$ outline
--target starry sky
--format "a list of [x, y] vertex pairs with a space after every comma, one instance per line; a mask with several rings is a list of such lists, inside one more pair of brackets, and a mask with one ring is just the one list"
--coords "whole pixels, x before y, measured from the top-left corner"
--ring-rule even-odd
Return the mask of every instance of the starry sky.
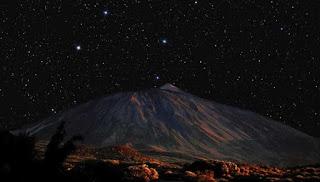
[[127, 91], [158, 87], [166, 83], [171, 83], [188, 92], [218, 102], [254, 111], [278, 121], [292, 126], [315, 136], [320, 136], [320, 1], [316, 0], [206, 0], [197, 1], [185, 0], [76, 0], [72, 1], [60, 0], [5, 0], [0, 2], [0, 122], [0, 128], [10, 129], [45, 118], [50, 115], [98, 97], [122, 91]]

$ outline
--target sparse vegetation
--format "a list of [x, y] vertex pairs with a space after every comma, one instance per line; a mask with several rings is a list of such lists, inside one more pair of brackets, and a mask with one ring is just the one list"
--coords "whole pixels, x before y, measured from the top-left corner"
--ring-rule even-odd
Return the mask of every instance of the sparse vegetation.
[[63, 144], [62, 143], [65, 137], [65, 130], [64, 128], [65, 122], [62, 122], [59, 127], [58, 127], [56, 132], [52, 137], [47, 147], [45, 154], [44, 162], [45, 162], [47, 166], [53, 167], [54, 169], [58, 169], [63, 167], [63, 164], [66, 159], [71, 153], [75, 151], [76, 147], [74, 143], [74, 142], [78, 141], [82, 141], [84, 139], [80, 136], [74, 136], [69, 140]]

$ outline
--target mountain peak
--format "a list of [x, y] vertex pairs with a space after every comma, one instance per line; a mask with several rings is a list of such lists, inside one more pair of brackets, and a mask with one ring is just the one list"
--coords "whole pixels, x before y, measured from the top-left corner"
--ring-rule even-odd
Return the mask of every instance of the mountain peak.
[[181, 92], [181, 90], [177, 87], [169, 83], [168, 83], [164, 84], [164, 85], [160, 87], [160, 89], [165, 90], [176, 92]]
[[131, 92], [115, 94], [98, 100], [94, 100], [64, 112], [58, 113], [38, 123], [18, 131], [18, 133], [29, 133], [41, 140], [48, 140], [62, 121], [66, 121], [66, 137], [71, 137], [75, 135], [81, 135], [85, 138], [83, 144], [91, 146], [98, 149], [113, 146], [125, 145], [149, 155], [170, 161], [193, 161], [197, 159], [211, 159], [228, 160], [275, 166], [291, 166], [315, 164], [320, 162], [318, 140], [287, 126], [268, 119], [254, 113], [204, 100], [183, 91], [171, 84], [166, 84], [159, 88], [138, 92]]

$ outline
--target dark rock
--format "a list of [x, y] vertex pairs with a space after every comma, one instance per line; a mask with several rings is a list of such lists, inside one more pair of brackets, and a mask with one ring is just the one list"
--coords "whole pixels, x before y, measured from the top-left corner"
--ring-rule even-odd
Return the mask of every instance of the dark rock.
[[120, 166], [116, 165], [112, 165], [111, 163], [106, 163], [102, 161], [84, 161], [75, 166], [71, 171], [72, 176], [74, 176], [74, 180], [80, 182], [86, 182], [93, 181], [97, 182], [110, 181], [122, 181], [123, 179], [124, 174], [123, 170]]

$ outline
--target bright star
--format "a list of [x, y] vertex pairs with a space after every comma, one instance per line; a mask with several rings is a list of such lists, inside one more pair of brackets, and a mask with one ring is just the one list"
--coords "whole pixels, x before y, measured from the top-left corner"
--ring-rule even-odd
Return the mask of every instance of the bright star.
[[110, 13], [106, 10], [104, 11], [103, 12], [104, 15], [108, 15]]
[[156, 80], [160, 80], [160, 77], [158, 76], [156, 76]]
[[167, 42], [167, 40], [165, 39], [163, 39], [160, 41], [164, 44], [168, 43]]
[[77, 47], [76, 45], [76, 50], [79, 50], [77, 51], [81, 50], [81, 46], [79, 44]]

